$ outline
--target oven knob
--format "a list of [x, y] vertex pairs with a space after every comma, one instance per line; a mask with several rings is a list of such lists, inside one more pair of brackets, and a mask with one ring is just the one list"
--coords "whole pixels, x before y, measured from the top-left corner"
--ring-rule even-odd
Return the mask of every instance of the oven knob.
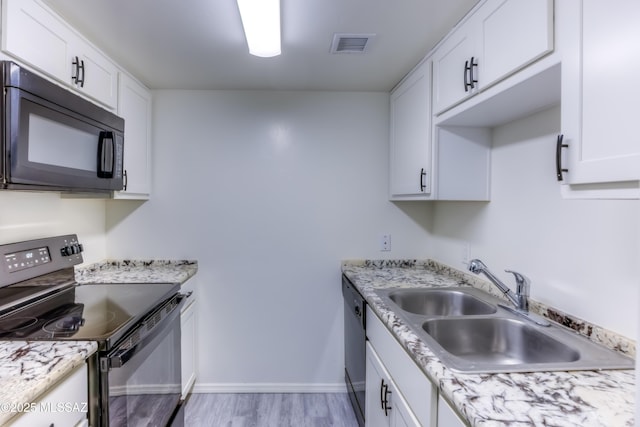
[[70, 256], [73, 254], [73, 250], [71, 246], [66, 246], [61, 248], [61, 255], [67, 257], [65, 256]]

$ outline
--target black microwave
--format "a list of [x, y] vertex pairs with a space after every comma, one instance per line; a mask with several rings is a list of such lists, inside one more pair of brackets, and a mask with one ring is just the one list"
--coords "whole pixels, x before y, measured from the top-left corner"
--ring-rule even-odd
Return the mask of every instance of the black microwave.
[[0, 189], [99, 193], [123, 190], [124, 119], [90, 102], [10, 61], [0, 61], [2, 88], [1, 134]]

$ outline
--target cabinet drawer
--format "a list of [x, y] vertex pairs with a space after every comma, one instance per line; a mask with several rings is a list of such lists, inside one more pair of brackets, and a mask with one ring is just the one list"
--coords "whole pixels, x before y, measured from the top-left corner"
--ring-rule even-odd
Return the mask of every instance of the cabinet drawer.
[[409, 356], [369, 306], [367, 306], [367, 337], [376, 351], [402, 395], [407, 402], [411, 410], [422, 425], [427, 426], [435, 425], [437, 412], [437, 390], [424, 373]]
[[56, 385], [37, 401], [35, 411], [20, 415], [7, 425], [10, 427], [48, 427], [52, 426], [69, 427], [83, 427], [88, 426], [88, 385], [87, 366], [83, 364], [61, 382]]

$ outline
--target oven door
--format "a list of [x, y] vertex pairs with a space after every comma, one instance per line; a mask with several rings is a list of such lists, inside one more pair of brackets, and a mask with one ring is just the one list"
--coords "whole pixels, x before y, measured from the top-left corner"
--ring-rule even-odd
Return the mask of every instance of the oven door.
[[175, 427], [184, 425], [183, 411], [180, 405], [181, 387], [181, 358], [180, 307], [182, 303], [182, 295], [176, 295], [173, 299], [155, 310], [114, 348], [105, 355], [100, 357], [100, 387], [101, 425], [114, 427], [121, 426], [170, 426]]

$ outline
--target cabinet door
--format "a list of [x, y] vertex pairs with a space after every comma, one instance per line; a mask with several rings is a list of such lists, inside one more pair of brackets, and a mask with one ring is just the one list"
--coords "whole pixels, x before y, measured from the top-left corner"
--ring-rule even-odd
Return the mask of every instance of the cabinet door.
[[196, 376], [196, 334], [195, 311], [196, 302], [192, 301], [181, 313], [181, 353], [182, 399], [185, 399], [190, 392], [195, 382]]
[[[389, 397], [387, 391], [393, 392], [393, 390], [387, 390], [390, 385], [389, 376], [374, 350], [369, 343], [367, 343], [366, 364], [366, 385], [365, 418], [367, 427], [386, 427], [391, 425], [390, 411], [385, 412], [385, 397]], [[388, 406], [392, 406], [390, 402]]]
[[144, 199], [149, 199], [151, 183], [150, 168], [152, 99], [149, 91], [126, 74], [121, 73], [119, 80], [118, 115], [125, 119], [125, 140], [124, 165], [126, 177], [124, 191], [115, 193], [113, 198]]
[[567, 148], [568, 171], [564, 175], [564, 184], [609, 184], [635, 181], [631, 194], [638, 197], [637, 182], [640, 178], [640, 139], [637, 129], [637, 102], [640, 97], [640, 85], [635, 81], [640, 73], [640, 56], [636, 53], [640, 42], [638, 26], [640, 19], [640, 3], [636, 0], [620, 0], [615, 3], [615, 7], [605, 2], [587, 1], [571, 2], [572, 9], [559, 24], [569, 43], [562, 53], [562, 130]]
[[420, 427], [420, 424], [411, 410], [408, 404], [401, 394], [382, 361], [371, 344], [367, 342], [366, 383], [366, 402], [365, 407], [366, 412], [365, 417], [367, 427]]
[[62, 21], [47, 8], [40, 3], [32, 0], [3, 0], [2, 5], [2, 50], [30, 65], [43, 71], [63, 82], [69, 82], [71, 77], [71, 64], [67, 61], [69, 53], [72, 49], [70, 45], [71, 33]]
[[482, 89], [504, 78], [553, 50], [553, 0], [489, 0], [478, 12], [477, 20], [478, 38], [481, 44], [481, 48], [478, 68], [479, 84]]
[[[467, 21], [464, 25], [455, 31], [436, 51], [433, 56], [433, 97], [434, 113], [440, 113], [460, 102], [467, 97], [473, 94], [475, 90], [469, 88], [469, 76], [466, 67], [470, 65], [471, 58], [476, 59], [477, 55], [476, 41], [473, 34], [473, 22]], [[476, 66], [473, 71], [478, 71]]]
[[393, 91], [390, 100], [390, 193], [391, 199], [404, 197], [411, 198], [425, 198], [431, 191], [431, 106], [430, 99], [431, 77], [431, 61], [426, 61], [413, 71], [404, 82]]
[[72, 70], [72, 74], [77, 73], [74, 69], [73, 63], [76, 58], [80, 61], [83, 67], [82, 76], [82, 84], [75, 83], [72, 79], [72, 84], [80, 91], [111, 109], [116, 109], [117, 105], [118, 89], [118, 69], [114, 63], [100, 52], [87, 44], [77, 41], [74, 49], [68, 59]]
[[445, 400], [441, 396], [438, 399], [438, 410], [437, 427], [465, 427], [465, 424]]

